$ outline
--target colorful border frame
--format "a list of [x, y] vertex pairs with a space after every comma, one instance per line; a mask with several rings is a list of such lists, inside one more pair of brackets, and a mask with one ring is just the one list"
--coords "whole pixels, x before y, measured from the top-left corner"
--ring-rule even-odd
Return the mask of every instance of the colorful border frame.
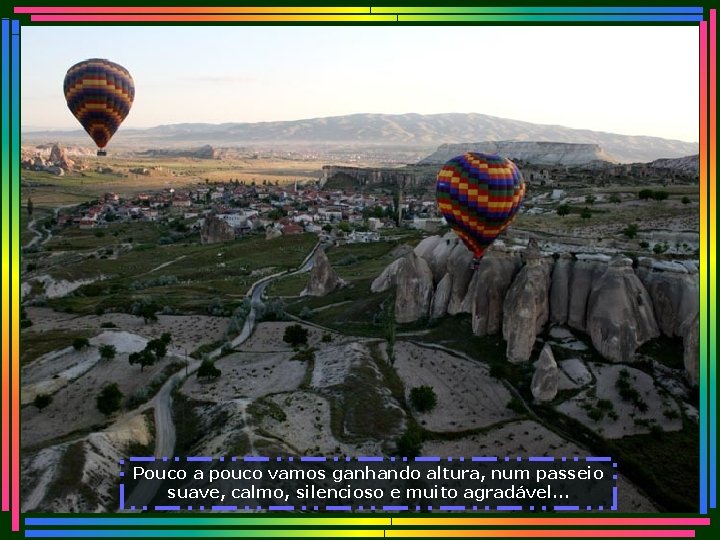
[[695, 537], [695, 527], [711, 526], [710, 516], [716, 508], [717, 447], [716, 296], [716, 10], [697, 5], [645, 6], [483, 6], [477, 5], [445, 7], [435, 5], [397, 6], [317, 6], [259, 6], [263, 1], [247, 6], [69, 6], [17, 6], [0, 21], [1, 65], [0, 187], [2, 334], [2, 378], [0, 468], [2, 472], [0, 528], [5, 532], [4, 523], [9, 513], [9, 531], [21, 531], [19, 476], [19, 302], [20, 298], [19, 161], [20, 141], [19, 102], [19, 61], [21, 25], [70, 23], [153, 24], [271, 23], [358, 24], [546, 24], [697, 24], [699, 28], [700, 132], [700, 473], [699, 516], [667, 517], [560, 517], [545, 518], [501, 517], [226, 517], [36, 517], [24, 519], [24, 535], [32, 537], [352, 537]]

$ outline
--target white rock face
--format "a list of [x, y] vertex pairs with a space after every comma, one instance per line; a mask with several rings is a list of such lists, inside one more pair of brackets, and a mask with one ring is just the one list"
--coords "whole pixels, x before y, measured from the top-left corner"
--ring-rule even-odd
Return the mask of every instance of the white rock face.
[[632, 260], [619, 257], [612, 261], [606, 272], [594, 283], [588, 300], [587, 317], [587, 329], [594, 346], [603, 357], [614, 362], [631, 362], [636, 349], [645, 342], [660, 335], [652, 308], [652, 302], [640, 279], [636, 276], [631, 267]]
[[474, 143], [443, 144], [432, 154], [419, 163], [443, 163], [454, 157], [468, 152], [491, 153], [496, 153], [511, 159], [516, 159], [536, 164], [559, 165], [575, 165], [586, 164], [596, 160], [612, 162], [616, 161], [613, 157], [607, 154], [599, 145], [555, 142], [515, 141], [487, 141]]
[[319, 249], [316, 253], [313, 267], [310, 273], [309, 281], [305, 288], [301, 293], [301, 296], [309, 295], [310, 296], [323, 296], [333, 291], [344, 284], [332, 267], [323, 249]]
[[398, 268], [399, 269], [404, 258], [398, 258], [385, 268], [381, 274], [371, 283], [371, 292], [375, 293], [387, 291], [396, 284]]
[[550, 274], [549, 261], [545, 260], [536, 253], [528, 256], [527, 263], [519, 272], [507, 294], [503, 306], [503, 336], [507, 342], [507, 358], [510, 362], [517, 363], [529, 360], [536, 337], [540, 332], [549, 319], [549, 302]]
[[552, 401], [557, 394], [558, 388], [559, 374], [558, 367], [551, 349], [550, 345], [546, 343], [541, 352], [538, 360], [535, 364], [535, 369], [531, 383], [531, 392], [536, 401], [545, 402]]
[[462, 242], [458, 242], [448, 257], [447, 266], [447, 273], [452, 276], [452, 289], [450, 299], [447, 308], [447, 313], [453, 315], [463, 311], [463, 301], [468, 291], [468, 287], [473, 274], [473, 270], [471, 266], [473, 255]]
[[424, 259], [412, 252], [402, 259], [397, 272], [397, 282], [395, 308], [395, 318], [398, 323], [407, 323], [428, 316], [434, 290], [433, 275], [429, 265]]

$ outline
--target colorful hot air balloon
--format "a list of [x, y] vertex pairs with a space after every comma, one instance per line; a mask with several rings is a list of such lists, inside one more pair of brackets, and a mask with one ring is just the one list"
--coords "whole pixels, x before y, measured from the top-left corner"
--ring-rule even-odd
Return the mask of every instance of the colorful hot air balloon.
[[124, 67], [105, 59], [88, 59], [74, 65], [68, 70], [64, 80], [64, 93], [68, 107], [99, 148], [98, 155], [105, 155], [105, 147], [129, 112], [133, 102], [135, 92], [133, 79], [130, 74]]
[[478, 153], [467, 153], [449, 160], [437, 174], [436, 195], [439, 208], [449, 225], [474, 255], [473, 266], [475, 268], [485, 251], [500, 233], [510, 225], [523, 199], [525, 191], [525, 183], [518, 167], [508, 159], [497, 156]]

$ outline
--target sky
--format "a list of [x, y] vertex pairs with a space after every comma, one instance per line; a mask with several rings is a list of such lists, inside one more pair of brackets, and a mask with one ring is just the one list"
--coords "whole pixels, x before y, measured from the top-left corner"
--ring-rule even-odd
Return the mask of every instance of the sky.
[[107, 58], [129, 69], [136, 86], [135, 102], [123, 126], [137, 128], [188, 122], [224, 123], [293, 120], [359, 113], [480, 113], [509, 119], [632, 135], [644, 135], [689, 141], [699, 140], [699, 31], [697, 26], [584, 26], [580, 27], [444, 26], [325, 26], [226, 26], [169, 27], [137, 26], [25, 26], [21, 36], [21, 120], [24, 131], [37, 128], [70, 129], [80, 128], [65, 104], [62, 88], [65, 73], [71, 65], [91, 57]]

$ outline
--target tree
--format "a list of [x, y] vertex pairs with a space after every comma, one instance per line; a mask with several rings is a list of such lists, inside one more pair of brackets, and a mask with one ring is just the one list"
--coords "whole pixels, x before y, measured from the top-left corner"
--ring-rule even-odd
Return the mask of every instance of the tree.
[[435, 406], [437, 402], [437, 397], [434, 391], [434, 389], [430, 386], [426, 385], [412, 388], [410, 394], [410, 399], [413, 407], [420, 412], [426, 412], [432, 410]]
[[82, 337], [78, 337], [73, 340], [72, 345], [74, 349], [79, 351], [80, 350], [88, 346], [89, 346], [89, 340], [86, 338]]
[[208, 359], [204, 359], [198, 369], [197, 374], [197, 379], [204, 378], [218, 378], [221, 374], [221, 370], [215, 366], [214, 362]]
[[651, 198], [653, 194], [652, 190], [648, 189], [643, 189], [639, 191], [638, 195], [639, 199], [643, 200], [647, 200]]
[[29, 216], [32, 216], [34, 208], [33, 202], [32, 201], [30, 197], [28, 197], [27, 202], [27, 212]]
[[139, 352], [135, 352], [130, 354], [128, 359], [130, 364], [133, 365], [139, 363], [141, 367], [141, 373], [144, 369], [144, 367], [151, 366], [154, 364], [157, 358], [153, 351], [147, 348]]
[[137, 315], [143, 317], [146, 324], [150, 321], [154, 322], [158, 320], [156, 314], [160, 308], [155, 303], [151, 302], [149, 303], [143, 303], [137, 310]]
[[308, 330], [298, 324], [294, 324], [286, 327], [283, 337], [283, 341], [289, 344], [293, 347], [296, 347], [302, 344], [306, 344], [308, 336]]
[[570, 213], [570, 209], [568, 205], [566, 204], [562, 204], [557, 207], [556, 212], [559, 216], [564, 216], [569, 214]]
[[160, 359], [166, 356], [167, 351], [167, 347], [165, 343], [160, 339], [153, 339], [148, 342], [145, 349], [154, 353], [157, 359]]
[[172, 338], [171, 333], [167, 332], [163, 332], [165, 333], [161, 334], [160, 341], [167, 346], [171, 343]]
[[589, 208], [585, 207], [582, 211], [581, 210], [580, 217], [584, 219], [588, 219], [592, 217], [592, 213]]
[[103, 360], [112, 360], [115, 356], [117, 351], [115, 346], [110, 344], [106, 344], [101, 346], [99, 350], [100, 351], [100, 355]]
[[39, 410], [41, 410], [48, 406], [52, 403], [52, 396], [47, 394], [41, 393], [42, 394], [37, 394], [32, 404]]
[[96, 398], [96, 405], [98, 410], [102, 413], [108, 416], [119, 409], [122, 401], [123, 395], [116, 382], [105, 386]]

